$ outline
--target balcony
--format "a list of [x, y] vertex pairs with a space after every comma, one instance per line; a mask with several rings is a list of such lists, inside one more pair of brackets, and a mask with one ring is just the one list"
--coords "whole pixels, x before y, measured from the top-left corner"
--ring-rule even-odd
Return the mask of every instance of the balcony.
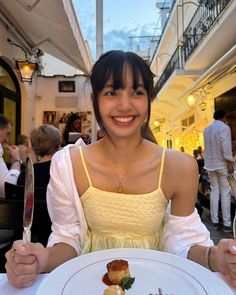
[[[191, 56], [206, 36], [217, 22], [222, 13], [226, 8], [230, 2], [234, 2], [231, 0], [222, 0], [224, 1], [215, 0], [207, 1], [203, 0], [199, 0], [199, 5], [192, 18], [189, 24], [186, 28], [183, 34], [183, 41], [180, 41], [181, 45], [178, 45], [175, 51], [171, 57], [162, 74], [158, 80], [155, 87], [158, 94], [164, 85], [168, 80], [175, 70], [184, 70], [186, 64]], [[182, 5], [177, 5], [177, 10]]]

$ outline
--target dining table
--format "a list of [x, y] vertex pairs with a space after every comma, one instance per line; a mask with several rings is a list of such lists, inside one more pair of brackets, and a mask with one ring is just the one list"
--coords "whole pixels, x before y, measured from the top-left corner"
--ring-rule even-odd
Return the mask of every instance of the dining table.
[[[40, 274], [33, 285], [31, 287], [23, 288], [17, 288], [11, 285], [8, 281], [6, 273], [0, 273], [0, 294], [3, 295], [32, 295], [36, 294], [38, 288], [43, 281], [48, 275], [49, 274]], [[218, 273], [214, 273], [219, 279], [220, 280], [224, 280], [223, 276], [222, 275]], [[231, 287], [233, 294], [235, 294], [236, 295], [236, 288], [233, 288]], [[223, 294], [226, 295], [228, 294]]]

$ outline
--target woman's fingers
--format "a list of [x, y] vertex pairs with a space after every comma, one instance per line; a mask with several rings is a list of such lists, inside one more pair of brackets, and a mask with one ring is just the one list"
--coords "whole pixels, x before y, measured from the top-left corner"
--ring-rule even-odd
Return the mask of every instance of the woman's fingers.
[[12, 249], [7, 252], [5, 256], [7, 260], [5, 267], [7, 272], [8, 279], [11, 284], [19, 288], [27, 287], [32, 285], [37, 277], [38, 273], [37, 269], [38, 269], [37, 253], [40, 253], [44, 247], [40, 244], [36, 244], [32, 243], [28, 244], [25, 244], [21, 241], [15, 241], [13, 245]]
[[6, 268], [8, 278], [10, 283], [19, 288], [30, 286], [32, 285], [37, 277], [36, 268], [37, 270], [37, 265], [35, 260], [35, 258], [33, 263], [31, 264], [21, 264], [23, 263], [18, 264], [15, 260], [15, 257], [12, 257], [11, 262], [7, 261], [5, 268]]

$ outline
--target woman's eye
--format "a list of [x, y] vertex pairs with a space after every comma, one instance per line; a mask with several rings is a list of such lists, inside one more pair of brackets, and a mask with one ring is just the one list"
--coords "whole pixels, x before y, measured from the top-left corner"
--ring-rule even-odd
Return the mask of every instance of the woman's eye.
[[146, 95], [146, 91], [144, 90], [140, 90], [138, 89], [134, 91], [134, 95], [138, 96], [142, 95]]
[[105, 96], [114, 96], [115, 94], [115, 92], [113, 91], [107, 91], [106, 93], [105, 91]]

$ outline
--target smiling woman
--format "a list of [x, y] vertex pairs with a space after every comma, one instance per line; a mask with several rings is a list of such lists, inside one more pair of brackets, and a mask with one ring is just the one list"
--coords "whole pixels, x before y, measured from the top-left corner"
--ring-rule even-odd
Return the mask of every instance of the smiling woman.
[[[31, 244], [24, 248], [20, 240], [13, 243], [14, 258], [10, 250], [7, 254], [7, 269], [9, 281], [15, 286], [24, 287], [33, 284], [38, 273], [50, 271], [67, 260], [86, 253], [113, 248], [142, 248], [165, 251], [194, 261], [215, 271], [225, 272], [230, 280], [236, 284], [234, 277], [236, 270], [236, 240], [221, 240], [218, 246], [213, 246], [209, 232], [203, 224], [195, 208], [198, 183], [198, 172], [196, 162], [194, 158], [178, 151], [164, 149], [160, 146], [142, 137], [142, 128], [149, 123], [151, 103], [155, 96], [152, 73], [143, 59], [134, 53], [119, 51], [111, 51], [102, 55], [95, 64], [90, 75], [94, 113], [98, 123], [104, 133], [104, 137], [96, 142], [82, 147], [68, 145], [54, 155], [52, 160], [47, 195], [47, 204], [52, 223], [52, 231], [46, 248], [39, 244]], [[170, 210], [166, 210], [169, 203]]]

